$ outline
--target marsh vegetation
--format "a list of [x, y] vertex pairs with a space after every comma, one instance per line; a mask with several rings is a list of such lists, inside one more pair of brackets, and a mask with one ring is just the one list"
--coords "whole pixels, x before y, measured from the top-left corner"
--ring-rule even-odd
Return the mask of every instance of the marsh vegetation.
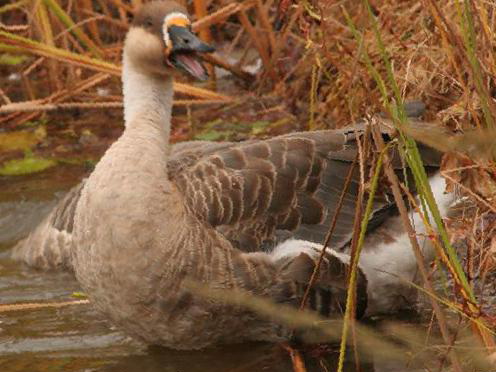
[[[32, 272], [7, 258], [10, 246], [32, 228], [58, 196], [91, 170], [105, 150], [122, 132], [122, 97], [120, 82], [122, 41], [135, 9], [143, 0], [13, 0], [0, 7], [0, 304], [0, 367], [9, 372], [25, 370], [103, 371], [118, 370], [188, 370], [245, 371], [254, 370], [337, 371], [493, 370], [496, 290], [496, 144], [496, 4], [491, 1], [457, 0], [445, 3], [432, 0], [383, 1], [197, 0], [187, 2], [196, 19], [193, 28], [218, 48], [209, 60], [211, 80], [200, 84], [185, 80], [176, 84], [172, 140], [239, 140], [268, 137], [293, 131], [343, 127], [364, 118], [373, 123], [388, 117], [400, 134], [394, 145], [400, 149], [404, 163], [410, 167], [423, 204], [412, 208], [431, 212], [439, 233], [431, 236], [438, 249], [435, 265], [423, 268], [426, 274], [419, 289], [425, 297], [417, 312], [363, 324], [354, 321], [350, 314], [354, 304], [352, 284], [345, 319], [328, 322], [237, 294], [202, 292], [206, 296], [236, 301], [257, 311], [277, 316], [304, 329], [318, 327], [326, 341], [332, 341], [331, 346], [245, 345], [199, 353], [150, 352], [113, 330], [86, 305], [13, 311], [1, 306], [16, 303], [70, 301], [79, 287], [68, 275]], [[439, 217], [416, 146], [417, 140], [444, 152], [442, 174], [465, 196], [464, 206], [444, 224]], [[359, 220], [354, 235], [354, 252], [359, 252], [368, 219], [367, 200], [380, 184], [392, 185], [382, 160], [380, 139], [372, 136], [362, 145], [375, 153], [373, 164], [363, 153], [359, 160], [367, 165], [357, 203]], [[422, 131], [410, 129], [404, 107], [406, 101], [430, 124]]]

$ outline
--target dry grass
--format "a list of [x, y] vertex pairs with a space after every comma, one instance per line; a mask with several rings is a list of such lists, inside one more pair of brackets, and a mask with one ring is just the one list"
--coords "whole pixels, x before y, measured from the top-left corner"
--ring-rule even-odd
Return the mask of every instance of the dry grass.
[[[439, 267], [445, 267], [452, 293], [443, 293], [444, 305], [466, 318], [484, 347], [491, 349], [495, 344], [485, 326], [494, 327], [496, 312], [487, 303], [488, 283], [496, 277], [496, 168], [495, 164], [496, 76], [496, 4], [490, 1], [456, 0], [442, 3], [432, 0], [337, 1], [245, 0], [195, 0], [189, 4], [196, 17], [194, 28], [206, 39], [218, 45], [220, 52], [210, 58], [210, 62], [229, 72], [236, 78], [226, 89], [217, 75], [202, 88], [184, 82], [176, 84], [177, 104], [186, 107], [188, 125], [196, 116], [204, 118], [233, 117], [249, 111], [253, 122], [264, 115], [276, 115], [273, 124], [255, 134], [266, 135], [292, 130], [341, 127], [366, 115], [382, 111], [390, 115], [402, 130], [406, 145], [411, 137], [448, 152], [444, 159], [444, 174], [472, 200], [472, 209], [449, 222], [452, 241], [465, 240], [467, 249], [463, 259], [453, 254], [446, 234], [439, 241]], [[51, 121], [59, 110], [99, 110], [122, 107], [118, 78], [122, 41], [134, 8], [142, 0], [80, 0], [33, 0], [13, 2], [0, 7], [0, 55], [30, 56], [22, 62], [0, 67], [2, 75], [17, 74], [18, 81], [3, 79], [0, 88], [0, 130], [13, 131], [41, 118]], [[426, 104], [425, 120], [437, 122], [439, 130], [413, 131], [401, 117], [401, 102], [420, 100]], [[205, 129], [196, 124], [176, 138], [190, 138]], [[416, 182], [422, 183], [421, 167], [413, 158], [412, 168], [419, 167]], [[261, 69], [249, 72], [247, 67], [260, 60]], [[447, 327], [438, 309], [438, 323], [445, 332]], [[432, 293], [431, 282], [427, 276], [425, 288]], [[276, 18], [282, 27], [277, 31], [273, 26]], [[446, 132], [464, 134], [447, 138]], [[424, 190], [426, 204], [430, 204], [428, 191]], [[292, 354], [300, 371], [298, 354]], [[357, 222], [356, 238], [360, 237], [360, 226]], [[460, 371], [456, 359], [452, 359], [454, 368]], [[236, 55], [236, 61], [227, 59], [228, 55]], [[450, 346], [440, 354], [449, 353]], [[289, 127], [280, 123], [292, 122]]]
[[[386, 72], [365, 8], [352, 1], [328, 2], [302, 2], [301, 6], [292, 5], [285, 10], [283, 28], [277, 33], [271, 26], [277, 10], [273, 1], [248, 0], [238, 2], [216, 1], [195, 1], [193, 9], [199, 16], [194, 28], [221, 46], [221, 50], [255, 49], [264, 67], [256, 76], [255, 89], [260, 92], [276, 94], [284, 99], [286, 107], [305, 125], [313, 112], [313, 128], [324, 128], [345, 125], [367, 113], [384, 110], [382, 96], [366, 65], [360, 58], [360, 51], [366, 48], [374, 65], [381, 74]], [[489, 126], [496, 111], [491, 95], [495, 89], [494, 80], [496, 73], [494, 6], [491, 2], [468, 2], [477, 9], [474, 13], [475, 40], [466, 43], [475, 46], [473, 59], [464, 43], [466, 33], [459, 14], [464, 5], [455, 1], [440, 7], [430, 0], [411, 1], [379, 1], [373, 9], [379, 19], [379, 29], [392, 61], [394, 74], [404, 100], [421, 99], [427, 106], [426, 119], [438, 120], [453, 128], [460, 129]], [[117, 0], [107, 2], [86, 0], [73, 3], [70, 10], [64, 1], [45, 0], [22, 3], [18, 10], [11, 10], [14, 3], [0, 9], [9, 23], [0, 25], [0, 50], [30, 52], [46, 57], [21, 66], [26, 99], [41, 99], [44, 93], [29, 79], [40, 75], [42, 69], [51, 93], [80, 81], [94, 70], [118, 75], [122, 37], [128, 28], [133, 6], [142, 2]], [[343, 10], [348, 12], [359, 30], [363, 30], [363, 45], [359, 46], [350, 31]], [[241, 76], [243, 67], [254, 60], [243, 57], [233, 69]], [[42, 45], [30, 44], [20, 37], [41, 41]], [[61, 102], [79, 97], [75, 94]], [[54, 63], [53, 56], [62, 61]]]

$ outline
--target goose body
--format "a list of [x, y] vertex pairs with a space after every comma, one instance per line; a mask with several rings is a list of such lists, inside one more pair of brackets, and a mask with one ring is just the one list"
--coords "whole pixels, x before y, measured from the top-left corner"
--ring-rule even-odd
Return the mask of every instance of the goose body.
[[[267, 140], [242, 143], [183, 145], [170, 149], [169, 140], [173, 74], [172, 62], [200, 78], [204, 72], [194, 53], [210, 50], [189, 32], [186, 11], [172, 1], [152, 1], [138, 13], [125, 41], [123, 77], [125, 117], [125, 132], [107, 151], [88, 179], [66, 196], [43, 224], [15, 251], [18, 257], [52, 266], [52, 262], [71, 267], [91, 302], [104, 314], [129, 334], [150, 343], [180, 349], [197, 349], [214, 344], [256, 340], [276, 341], [289, 338], [291, 330], [244, 308], [204, 298], [191, 291], [188, 283], [195, 282], [213, 289], [238, 290], [285, 304], [298, 306], [320, 252], [322, 242], [356, 151], [356, 128], [291, 134]], [[404, 295], [405, 286], [394, 276], [404, 274], [413, 281], [416, 266], [398, 217], [391, 218], [389, 212], [394, 206], [386, 197], [377, 196], [370, 225], [379, 226], [387, 219], [388, 223], [368, 235], [359, 278], [357, 316], [397, 310], [399, 296]], [[346, 288], [346, 274], [358, 181], [355, 177], [345, 199], [339, 222], [309, 306], [323, 315], [329, 315], [342, 309]], [[437, 198], [448, 208], [452, 196], [444, 196], [442, 179], [436, 176], [432, 180]], [[394, 235], [388, 242], [376, 243], [389, 227]], [[36, 242], [51, 242], [32, 254]], [[185, 43], [185, 36], [190, 41], [175, 53], [176, 43]], [[52, 252], [52, 259], [42, 260], [45, 252]], [[426, 242], [425, 255], [430, 256], [430, 246]]]

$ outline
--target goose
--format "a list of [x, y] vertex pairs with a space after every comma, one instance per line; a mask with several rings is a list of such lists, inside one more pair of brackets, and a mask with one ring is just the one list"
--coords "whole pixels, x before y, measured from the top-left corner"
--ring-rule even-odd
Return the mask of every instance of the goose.
[[[116, 325], [130, 335], [147, 343], [177, 349], [199, 349], [217, 344], [247, 341], [282, 341], [291, 337], [292, 329], [242, 307], [201, 297], [188, 286], [191, 281], [219, 290], [235, 290], [266, 298], [280, 304], [299, 306], [322, 248], [322, 244], [349, 170], [357, 153], [357, 138], [365, 129], [360, 127], [293, 133], [268, 139], [234, 143], [188, 143], [171, 147], [169, 140], [174, 75], [185, 72], [200, 80], [207, 77], [199, 55], [214, 50], [191, 32], [188, 12], [172, 0], [153, 0], [143, 5], [137, 13], [125, 40], [123, 54], [124, 133], [108, 149], [89, 177], [65, 196], [41, 225], [14, 249], [14, 256], [36, 266], [65, 266], [71, 269], [93, 305]], [[394, 204], [386, 194], [379, 194], [374, 201], [370, 229], [360, 261], [357, 291], [356, 317], [393, 312], [410, 305], [414, 297], [411, 288], [397, 276], [416, 281], [416, 263]], [[346, 276], [359, 176], [356, 171], [345, 197], [337, 226], [308, 303], [310, 309], [328, 317], [342, 310], [346, 293]], [[454, 199], [454, 195], [444, 193], [444, 179], [437, 172], [429, 181], [444, 216]], [[424, 163], [434, 167], [439, 163], [439, 154], [423, 149]], [[429, 239], [422, 243], [426, 260], [433, 256]], [[414, 215], [413, 220], [420, 235], [426, 232], [419, 216]]]

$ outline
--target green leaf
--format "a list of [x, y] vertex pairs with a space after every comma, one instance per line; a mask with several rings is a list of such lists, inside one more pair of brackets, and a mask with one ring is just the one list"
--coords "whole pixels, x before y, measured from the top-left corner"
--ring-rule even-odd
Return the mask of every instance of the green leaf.
[[58, 163], [54, 160], [35, 157], [27, 157], [22, 159], [16, 159], [8, 161], [0, 168], [0, 176], [14, 176], [25, 175], [40, 172], [52, 167]]
[[25, 130], [10, 132], [0, 133], [0, 151], [8, 151], [23, 150], [27, 150], [39, 143], [45, 139], [47, 134], [45, 126], [41, 126], [34, 130]]
[[252, 133], [253, 134], [255, 135], [263, 133], [271, 123], [270, 121], [265, 120], [261, 120], [259, 121], [254, 122], [251, 124], [252, 130], [251, 129]]
[[83, 299], [87, 298], [87, 295], [83, 292], [73, 292], [71, 295], [71, 297], [78, 298], [83, 298]]
[[21, 64], [27, 60], [29, 59], [29, 57], [24, 55], [14, 55], [7, 53], [0, 55], [0, 65], [8, 65], [13, 66]]

